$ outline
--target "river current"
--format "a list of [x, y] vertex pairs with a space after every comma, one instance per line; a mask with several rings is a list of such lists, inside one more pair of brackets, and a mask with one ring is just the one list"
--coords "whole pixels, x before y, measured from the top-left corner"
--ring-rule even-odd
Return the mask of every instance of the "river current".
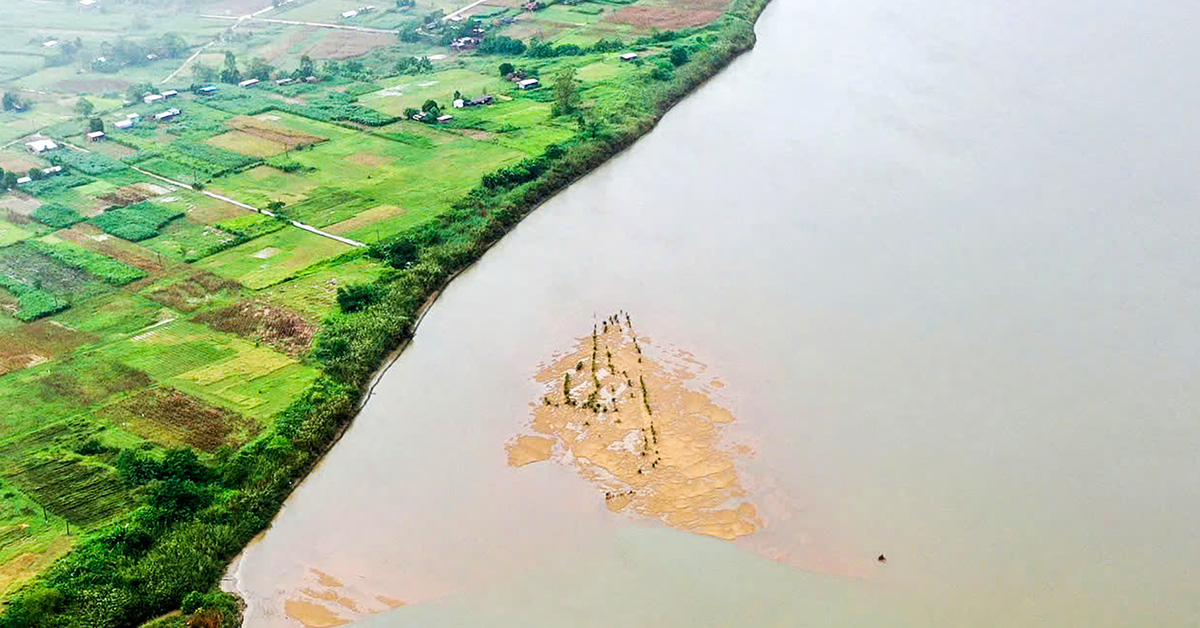
[[[758, 22], [759, 45], [675, 109], [641, 142], [543, 206], [444, 292], [347, 433], [230, 572], [229, 584], [247, 596], [250, 627], [320, 625], [363, 619], [363, 626], [1195, 626], [1200, 619], [1200, 286], [1200, 82], [1191, 64], [1200, 52], [1200, 3], [1173, 1], [775, 0]], [[602, 495], [568, 464], [509, 466], [504, 445], [524, 429], [544, 388], [533, 378], [540, 369], [618, 308], [630, 313], [653, 352], [685, 352], [721, 385], [711, 396], [736, 417], [729, 434], [753, 452], [737, 463], [764, 525], [733, 542], [671, 528], [645, 517], [609, 511]]]

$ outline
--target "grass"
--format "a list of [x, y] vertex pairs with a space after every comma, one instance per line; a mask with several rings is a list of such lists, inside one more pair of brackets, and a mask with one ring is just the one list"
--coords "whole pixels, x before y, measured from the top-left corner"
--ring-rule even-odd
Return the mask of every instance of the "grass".
[[5, 246], [26, 240], [32, 236], [30, 232], [15, 225], [8, 221], [0, 219], [0, 247]]
[[338, 311], [336, 296], [338, 287], [362, 283], [372, 283], [385, 271], [382, 265], [365, 257], [359, 256], [333, 263], [316, 265], [294, 278], [266, 289], [261, 293], [264, 297], [301, 312], [307, 313], [315, 317], [322, 318]]
[[150, 202], [143, 202], [134, 205], [110, 210], [90, 220], [90, 223], [110, 234], [131, 241], [140, 241], [156, 236], [163, 227], [172, 220], [185, 214], [181, 210]]
[[40, 240], [32, 240], [28, 243], [31, 248], [66, 265], [83, 270], [113, 285], [124, 285], [147, 276], [145, 271], [76, 245], [61, 240], [52, 236], [48, 236]]
[[348, 245], [292, 227], [287, 227], [232, 248], [200, 261], [196, 265], [215, 274], [235, 280], [252, 289], [262, 289], [276, 284], [287, 279], [310, 265], [346, 252], [353, 248]]
[[144, 246], [173, 260], [189, 262], [195, 261], [229, 248], [243, 241], [245, 237], [223, 230], [218, 227], [194, 222], [189, 219], [175, 220], [165, 227], [159, 236], [140, 242]]

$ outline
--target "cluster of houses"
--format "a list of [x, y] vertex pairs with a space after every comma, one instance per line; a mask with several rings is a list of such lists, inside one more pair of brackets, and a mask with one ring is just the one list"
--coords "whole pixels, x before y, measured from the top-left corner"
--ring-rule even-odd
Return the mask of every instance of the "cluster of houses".
[[151, 104], [159, 101], [173, 98], [179, 95], [177, 90], [166, 90], [162, 92], [154, 94], [147, 94], [142, 97], [145, 104]]
[[454, 108], [462, 108], [479, 106], [491, 104], [494, 102], [495, 98], [491, 95], [484, 95], [477, 98], [469, 99], [460, 98], [453, 101]]
[[349, 10], [341, 13], [341, 19], [351, 19], [361, 14], [373, 12], [376, 8], [374, 5], [361, 7], [355, 10]]
[[517, 88], [523, 90], [534, 89], [540, 87], [540, 81], [536, 78], [528, 77], [524, 71], [520, 70], [507, 74], [504, 78], [509, 81], [516, 84]]
[[[59, 145], [53, 141], [48, 139], [32, 140], [25, 144], [27, 150], [32, 153], [37, 154], [41, 154], [58, 149]], [[62, 172], [63, 170], [62, 166], [52, 166], [41, 170], [41, 174], [45, 177], [53, 176]], [[32, 181], [32, 177], [28, 176], [17, 178], [17, 184], [24, 184]]]
[[[412, 116], [412, 120], [422, 122], [428, 122], [431, 115], [431, 113], [422, 111], [417, 113]], [[447, 122], [453, 119], [453, 116], [449, 114], [443, 114], [433, 119], [433, 122], [441, 123]]]

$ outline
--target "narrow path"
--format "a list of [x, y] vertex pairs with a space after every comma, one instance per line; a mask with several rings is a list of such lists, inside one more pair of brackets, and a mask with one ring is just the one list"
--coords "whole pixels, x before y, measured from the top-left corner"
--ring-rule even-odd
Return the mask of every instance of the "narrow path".
[[[274, 4], [268, 6], [255, 12], [240, 16], [227, 16], [227, 18], [238, 22], [230, 28], [235, 29], [242, 21], [255, 18], [260, 15], [267, 12], [296, 1], [297, 0], [284, 0], [276, 5]], [[206, 49], [221, 40], [221, 36], [219, 34], [216, 38], [204, 45], [195, 53], [182, 63], [183, 64], [160, 82], [161, 85], [172, 79], [197, 57]]]
[[293, 25], [321, 28], [356, 31], [360, 32], [386, 34], [394, 35], [399, 33], [399, 30], [384, 29], [346, 25], [280, 19], [251, 17], [247, 18], [242, 18], [230, 16], [223, 16], [207, 14], [200, 14], [200, 18], [227, 20], [240, 20], [244, 19], [252, 21]]
[[489, 0], [478, 0], [457, 10], [450, 14], [443, 17], [442, 20], [445, 21], [475, 7], [488, 1]]
[[217, 40], [213, 40], [203, 46], [181, 64], [181, 66], [174, 71], [160, 82], [160, 84], [164, 84], [172, 79], [208, 48], [217, 42]]
[[[178, 187], [200, 192], [205, 195], [273, 218], [278, 216], [273, 212], [258, 208], [225, 196], [206, 190], [197, 190], [191, 185], [156, 174], [134, 166], [129, 166], [135, 171]], [[314, 234], [334, 240], [355, 247], [367, 247], [364, 243], [323, 231], [309, 225], [292, 220], [287, 220], [291, 225]]]

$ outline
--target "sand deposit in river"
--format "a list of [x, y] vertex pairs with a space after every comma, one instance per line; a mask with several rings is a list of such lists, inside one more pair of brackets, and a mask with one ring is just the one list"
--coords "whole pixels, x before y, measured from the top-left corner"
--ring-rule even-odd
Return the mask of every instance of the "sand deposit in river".
[[547, 386], [543, 395], [536, 403], [530, 427], [535, 434], [518, 436], [507, 444], [510, 465], [520, 466], [552, 458], [573, 464], [580, 474], [596, 485], [608, 508], [616, 512], [629, 512], [658, 519], [675, 528], [730, 540], [752, 534], [761, 525], [756, 508], [748, 499], [736, 465], [736, 456], [750, 453], [744, 448], [729, 448], [722, 444], [722, 430], [735, 419], [730, 412], [714, 403], [707, 395], [684, 385], [702, 366], [690, 354], [682, 353], [670, 359], [656, 359], [647, 354], [648, 339], [637, 336], [628, 313], [618, 313], [596, 324], [593, 333], [580, 339], [574, 350], [544, 367], [535, 378]]

